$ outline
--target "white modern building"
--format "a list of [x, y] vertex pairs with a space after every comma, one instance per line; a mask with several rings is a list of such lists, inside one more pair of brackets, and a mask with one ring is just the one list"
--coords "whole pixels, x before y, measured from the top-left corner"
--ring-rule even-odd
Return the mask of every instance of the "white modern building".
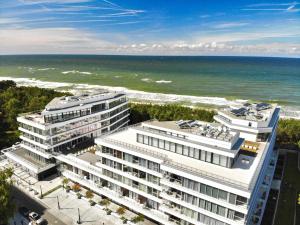
[[122, 93], [103, 92], [98, 94], [74, 96], [67, 96], [54, 98], [45, 108], [42, 112], [24, 114], [19, 116], [18, 118], [21, 143], [3, 151], [6, 156], [14, 162], [22, 166], [32, 175], [39, 179], [41, 179], [56, 172], [57, 161], [55, 157], [61, 154], [67, 154], [80, 148], [93, 143], [94, 138], [101, 136], [101, 135], [127, 125], [129, 120], [128, 101], [126, 96]]
[[262, 104], [246, 104], [238, 108], [230, 108], [219, 111], [215, 117], [216, 123], [206, 123], [198, 121], [168, 121], [164, 122], [150, 121], [124, 128], [96, 139], [97, 151], [63, 155], [56, 156], [62, 163], [60, 168], [64, 176], [119, 204], [144, 215], [160, 224], [205, 225], [255, 225], [260, 224], [268, 196], [277, 158], [277, 152], [274, 148], [277, 124], [280, 110], [277, 105]]

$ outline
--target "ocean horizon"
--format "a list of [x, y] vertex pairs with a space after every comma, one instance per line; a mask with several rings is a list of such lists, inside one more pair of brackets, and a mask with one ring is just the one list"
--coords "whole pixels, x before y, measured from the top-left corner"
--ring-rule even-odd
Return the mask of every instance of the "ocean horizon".
[[225, 105], [237, 101], [251, 100], [277, 103], [293, 111], [300, 110], [300, 58], [228, 56], [138, 56], [106, 55], [3, 55], [0, 58], [0, 78], [5, 79], [15, 79], [19, 85], [40, 85], [51, 88], [60, 88], [65, 90], [74, 89], [87, 90], [91, 87], [128, 91], [135, 93], [134, 98], [138, 98], [146, 93], [148, 97], [142, 96], [140, 98], [149, 98], [150, 92], [157, 97], [151, 97], [154, 102], [156, 98], [171, 98], [171, 103], [176, 101], [217, 105]]

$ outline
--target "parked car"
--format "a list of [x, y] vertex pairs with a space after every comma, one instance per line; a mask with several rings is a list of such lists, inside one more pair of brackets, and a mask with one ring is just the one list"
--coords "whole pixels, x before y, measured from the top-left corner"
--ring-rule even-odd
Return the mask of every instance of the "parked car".
[[18, 208], [19, 213], [26, 218], [28, 218], [30, 211], [29, 209], [24, 206], [22, 206]]
[[45, 225], [47, 224], [47, 220], [41, 217], [38, 213], [34, 212], [30, 212], [32, 213], [29, 213], [29, 219], [32, 221], [28, 224], [31, 225]]
[[41, 218], [36, 221], [32, 221], [27, 225], [47, 225], [48, 224], [47, 220], [41, 217]]
[[35, 212], [30, 212], [29, 215], [29, 219], [32, 221], [36, 221], [41, 218], [39, 214]]

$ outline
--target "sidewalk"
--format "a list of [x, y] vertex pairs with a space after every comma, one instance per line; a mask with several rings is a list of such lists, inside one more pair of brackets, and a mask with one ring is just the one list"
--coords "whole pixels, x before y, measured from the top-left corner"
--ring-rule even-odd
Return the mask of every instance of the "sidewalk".
[[[48, 195], [41, 199], [42, 202], [49, 207], [49, 211], [53, 214], [59, 217], [64, 223], [69, 224], [77, 224], [76, 222], [78, 219], [78, 208], [79, 208], [81, 220], [82, 224], [97, 225], [119, 225], [123, 224], [123, 221], [115, 215], [107, 215], [105, 210], [101, 209], [102, 207], [97, 204], [95, 206], [91, 206], [87, 200], [83, 199], [78, 199], [76, 195], [72, 193], [66, 193], [66, 191], [61, 188]], [[60, 209], [58, 209], [58, 205], [57, 196], [59, 200]], [[139, 224], [150, 224], [145, 222]]]

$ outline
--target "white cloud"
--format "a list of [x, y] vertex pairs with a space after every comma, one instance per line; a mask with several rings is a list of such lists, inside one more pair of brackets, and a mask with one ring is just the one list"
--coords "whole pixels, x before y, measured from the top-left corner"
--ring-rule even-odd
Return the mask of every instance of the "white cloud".
[[249, 25], [249, 23], [239, 22], [227, 22], [229, 23], [224, 23], [218, 24], [213, 26], [213, 28], [220, 29], [231, 28], [242, 27], [248, 25]]

